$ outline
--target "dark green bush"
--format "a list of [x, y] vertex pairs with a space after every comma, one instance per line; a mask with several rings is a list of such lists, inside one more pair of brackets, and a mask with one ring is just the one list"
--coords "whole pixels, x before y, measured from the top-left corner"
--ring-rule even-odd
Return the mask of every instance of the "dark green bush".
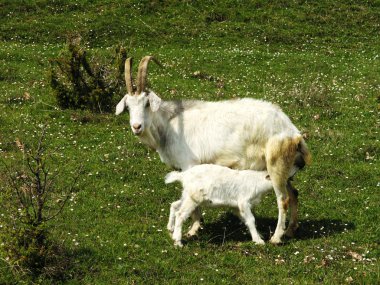
[[89, 59], [87, 53], [81, 44], [81, 40], [77, 37], [69, 40], [67, 46], [58, 57], [50, 60], [51, 66], [49, 75], [50, 83], [56, 97], [58, 105], [62, 108], [87, 109], [96, 112], [111, 112], [115, 105], [114, 94], [121, 95], [125, 87], [124, 76], [124, 65], [127, 55], [126, 51], [123, 47], [119, 46], [115, 49], [115, 57], [108, 63], [103, 63], [104, 59], [92, 57]]

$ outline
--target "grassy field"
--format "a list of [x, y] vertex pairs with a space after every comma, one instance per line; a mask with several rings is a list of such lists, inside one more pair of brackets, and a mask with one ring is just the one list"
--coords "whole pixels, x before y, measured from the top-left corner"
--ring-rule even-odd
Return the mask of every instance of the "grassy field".
[[[63, 165], [69, 174], [84, 164], [85, 175], [79, 181], [80, 192], [72, 197], [65, 211], [51, 226], [52, 239], [64, 247], [73, 260], [63, 280], [46, 279], [37, 282], [45, 284], [364, 284], [378, 284], [380, 280], [380, 225], [379, 112], [380, 100], [380, 1], [374, 1], [150, 1], [89, 1], [3, 0], [0, 7], [0, 158], [10, 165], [20, 165], [24, 162], [14, 141], [34, 144], [42, 124], [47, 125], [47, 145], [54, 155], [56, 165]], [[198, 238], [187, 242], [183, 249], [174, 249], [166, 229], [170, 203], [180, 196], [180, 187], [164, 184], [163, 177], [170, 169], [161, 162], [157, 154], [140, 144], [129, 129], [128, 115], [96, 114], [79, 110], [62, 110], [58, 108], [48, 81], [49, 59], [57, 56], [69, 34], [81, 34], [91, 53], [108, 57], [119, 43], [124, 45], [136, 60], [148, 54], [156, 55], [167, 68], [161, 69], [152, 64], [149, 77], [151, 88], [165, 99], [179, 98], [217, 100], [239, 97], [254, 97], [278, 103], [305, 135], [313, 157], [313, 164], [296, 177], [295, 185], [300, 191], [300, 228], [296, 237], [279, 246], [254, 246], [245, 227], [236, 218], [222, 210], [204, 209], [205, 225]], [[258, 228], [267, 241], [275, 229], [277, 213], [274, 195], [270, 195], [255, 209]], [[2, 254], [0, 262], [0, 284], [18, 284], [19, 280], [13, 277]], [[193, 76], [197, 72], [208, 76]], [[117, 94], [116, 101], [124, 94]]]

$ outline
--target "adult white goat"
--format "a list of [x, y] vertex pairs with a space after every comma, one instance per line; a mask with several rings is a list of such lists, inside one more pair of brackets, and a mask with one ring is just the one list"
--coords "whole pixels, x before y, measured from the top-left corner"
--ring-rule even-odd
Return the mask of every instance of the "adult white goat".
[[185, 171], [181, 172], [173, 171], [166, 175], [165, 179], [165, 183], [181, 182], [183, 189], [181, 199], [176, 201], [171, 204], [168, 224], [167, 228], [172, 235], [175, 246], [182, 246], [182, 225], [196, 208], [200, 206], [208, 206], [212, 207], [227, 206], [237, 209], [237, 213], [241, 220], [245, 223], [249, 230], [253, 241], [258, 244], [265, 244], [256, 228], [254, 216], [251, 211], [252, 205], [257, 205], [260, 201], [262, 196], [270, 191], [273, 187], [267, 171], [239, 170], [235, 170], [222, 166], [210, 164], [201, 164], [193, 167]]
[[[278, 221], [275, 232], [270, 241], [272, 243], [280, 243], [286, 228], [286, 214], [289, 203], [291, 212], [289, 225], [286, 234], [292, 237], [297, 227], [298, 192], [290, 183], [288, 178], [310, 161], [310, 155], [306, 145], [299, 131], [279, 107], [268, 102], [248, 98], [215, 102], [193, 101], [180, 100], [176, 101], [164, 101], [153, 92], [146, 89], [147, 67], [150, 60], [157, 61], [151, 56], [146, 56], [141, 61], [138, 69], [137, 82], [137, 89], [133, 86], [131, 73], [132, 59], [128, 58], [125, 64], [125, 78], [128, 92], [116, 106], [116, 115], [122, 113], [127, 106], [130, 114], [130, 125], [133, 132], [142, 142], [158, 152], [162, 161], [173, 168], [185, 170], [199, 164], [216, 164], [235, 169], [267, 170], [271, 178], [277, 199], [278, 211]], [[193, 215], [194, 224], [188, 234], [195, 234], [200, 226], [200, 214], [198, 209]]]

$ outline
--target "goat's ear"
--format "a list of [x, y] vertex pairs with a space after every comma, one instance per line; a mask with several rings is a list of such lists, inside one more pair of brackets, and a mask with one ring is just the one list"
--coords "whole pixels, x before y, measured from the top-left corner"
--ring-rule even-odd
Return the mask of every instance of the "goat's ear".
[[150, 107], [152, 111], [152, 112], [156, 112], [159, 108], [161, 104], [161, 98], [157, 96], [154, 92], [149, 92], [148, 98], [149, 100]]
[[118, 115], [122, 113], [127, 105], [126, 98], [127, 100], [127, 94], [126, 97], [125, 95], [117, 105], [116, 107], [116, 111], [115, 114]]

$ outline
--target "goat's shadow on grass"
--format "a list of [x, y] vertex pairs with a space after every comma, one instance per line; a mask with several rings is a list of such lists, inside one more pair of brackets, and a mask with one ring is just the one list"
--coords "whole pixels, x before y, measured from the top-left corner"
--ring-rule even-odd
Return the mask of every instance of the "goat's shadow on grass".
[[[199, 235], [199, 239], [206, 241], [213, 244], [221, 245], [228, 241], [241, 242], [251, 241], [251, 237], [247, 228], [240, 220], [240, 219], [231, 213], [226, 213], [217, 220], [213, 222], [204, 221], [204, 226]], [[295, 238], [297, 240], [305, 240], [322, 238], [343, 233], [351, 230], [355, 228], [353, 223], [344, 221], [337, 219], [322, 219], [318, 220], [308, 219], [299, 221], [299, 228], [296, 233]], [[257, 229], [266, 241], [268, 241], [275, 230], [277, 223], [277, 219], [273, 218], [260, 217], [256, 217], [256, 221]]]
[[95, 259], [95, 253], [91, 250], [87, 248], [70, 249], [65, 246], [61, 245], [54, 245], [52, 248], [53, 253], [48, 257], [46, 265], [43, 271], [43, 277], [50, 281], [54, 283], [58, 283], [68, 281], [72, 279], [80, 279], [84, 277], [89, 272], [97, 272], [98, 270], [97, 266], [93, 264], [89, 267], [87, 261]]

